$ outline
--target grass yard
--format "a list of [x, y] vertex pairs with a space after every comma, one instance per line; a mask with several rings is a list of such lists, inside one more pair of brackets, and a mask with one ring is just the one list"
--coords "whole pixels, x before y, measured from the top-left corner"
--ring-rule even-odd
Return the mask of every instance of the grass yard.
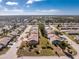
[[77, 40], [75, 39], [75, 35], [69, 35], [67, 34], [68, 37], [72, 40], [78, 44], [79, 44], [79, 40]]
[[39, 43], [36, 48], [33, 48], [30, 52], [29, 50], [29, 46], [26, 45], [26, 42], [22, 42], [22, 43], [18, 51], [17, 52], [18, 57], [25, 56], [58, 56], [56, 53], [56, 51], [58, 51], [60, 56], [63, 56], [64, 54], [61, 50], [59, 53], [59, 48], [55, 47], [55, 46], [50, 44], [47, 38], [46, 38], [41, 35], [41, 31], [40, 34]]
[[1, 50], [0, 51], [0, 55], [4, 54], [11, 48], [7, 47]]

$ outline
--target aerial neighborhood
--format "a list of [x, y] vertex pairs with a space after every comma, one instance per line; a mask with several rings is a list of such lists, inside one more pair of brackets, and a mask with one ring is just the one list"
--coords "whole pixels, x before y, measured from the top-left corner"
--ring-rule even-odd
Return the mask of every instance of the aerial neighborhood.
[[51, 57], [55, 59], [78, 59], [79, 51], [79, 29], [78, 16], [50, 16], [52, 15], [48, 16], [44, 16], [40, 15], [41, 16], [0, 16], [0, 59], [7, 59], [5, 58], [12, 59], [25, 59], [31, 56], [47, 56]]

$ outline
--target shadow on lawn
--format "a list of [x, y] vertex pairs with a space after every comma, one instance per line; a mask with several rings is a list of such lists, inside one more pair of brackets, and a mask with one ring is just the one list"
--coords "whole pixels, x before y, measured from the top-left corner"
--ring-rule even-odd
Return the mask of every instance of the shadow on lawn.
[[75, 59], [74, 58], [70, 53], [64, 52], [66, 56], [67, 56], [71, 59]]
[[[65, 55], [71, 59], [75, 59], [74, 58], [72, 54], [65, 51], [63, 50], [67, 47], [66, 46], [65, 44], [60, 45], [60, 42], [62, 41], [56, 40], [52, 42], [56, 47], [59, 46], [61, 48]], [[56, 51], [55, 53], [60, 57], [58, 53]]]

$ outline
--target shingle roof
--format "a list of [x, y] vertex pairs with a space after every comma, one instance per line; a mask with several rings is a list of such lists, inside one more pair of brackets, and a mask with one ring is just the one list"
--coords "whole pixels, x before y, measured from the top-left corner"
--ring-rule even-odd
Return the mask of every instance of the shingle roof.
[[5, 47], [12, 38], [10, 37], [5, 37], [0, 40], [0, 44], [3, 44]]

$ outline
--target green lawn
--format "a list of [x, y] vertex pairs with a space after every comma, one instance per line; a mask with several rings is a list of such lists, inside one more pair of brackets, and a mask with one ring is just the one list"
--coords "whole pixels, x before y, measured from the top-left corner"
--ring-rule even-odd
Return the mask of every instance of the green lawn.
[[[54, 46], [53, 44], [50, 44], [50, 43], [46, 37], [43, 37], [46, 36], [43, 31], [43, 34], [42, 34], [42, 32], [40, 32], [41, 30], [39, 30], [39, 43], [36, 48], [35, 47], [33, 49], [31, 49], [31, 51], [29, 50], [29, 45], [27, 45], [27, 43], [24, 41], [24, 42], [22, 42], [21, 46], [19, 47], [19, 50], [17, 52], [18, 57], [21, 57], [21, 56], [57, 56], [56, 51], [58, 53], [59, 56], [64, 56], [65, 55], [64, 52], [62, 50], [59, 46], [56, 47], [56, 46]], [[76, 52], [73, 47], [71, 47], [71, 50], [73, 50], [74, 55], [76, 55]], [[43, 36], [43, 35], [45, 35]], [[67, 44], [67, 43], [66, 43]], [[68, 46], [67, 47], [68, 47]]]
[[79, 44], [79, 40], [77, 40], [75, 39], [75, 35], [70, 35], [66, 34], [69, 38], [78, 44]]
[[[29, 46], [28, 48], [25, 42], [22, 42], [22, 43], [19, 50], [17, 52], [18, 57], [25, 56], [57, 56], [57, 53], [56, 55], [55, 51], [60, 49], [55, 49], [54, 51], [55, 46], [50, 44], [50, 41], [49, 43], [48, 39], [41, 35], [41, 32], [39, 32], [40, 36], [39, 41], [39, 45], [38, 43], [37, 48], [33, 48], [30, 52], [29, 50]], [[58, 55], [62, 56], [64, 55], [63, 52], [60, 51], [60, 54]], [[39, 53], [38, 54], [38, 52], [39, 52]]]
[[[21, 49], [20, 49], [17, 51], [17, 54], [19, 58], [20, 56], [53, 56], [53, 55], [56, 55], [53, 49], [49, 43], [48, 39], [44, 37], [41, 35], [39, 40], [40, 40], [40, 42], [39, 45], [37, 45], [37, 48], [32, 49], [31, 52], [29, 51], [29, 47], [26, 46], [25, 42], [22, 42], [21, 47], [20, 47]], [[39, 54], [37, 52], [40, 51]], [[22, 47], [22, 48], [21, 47]]]

